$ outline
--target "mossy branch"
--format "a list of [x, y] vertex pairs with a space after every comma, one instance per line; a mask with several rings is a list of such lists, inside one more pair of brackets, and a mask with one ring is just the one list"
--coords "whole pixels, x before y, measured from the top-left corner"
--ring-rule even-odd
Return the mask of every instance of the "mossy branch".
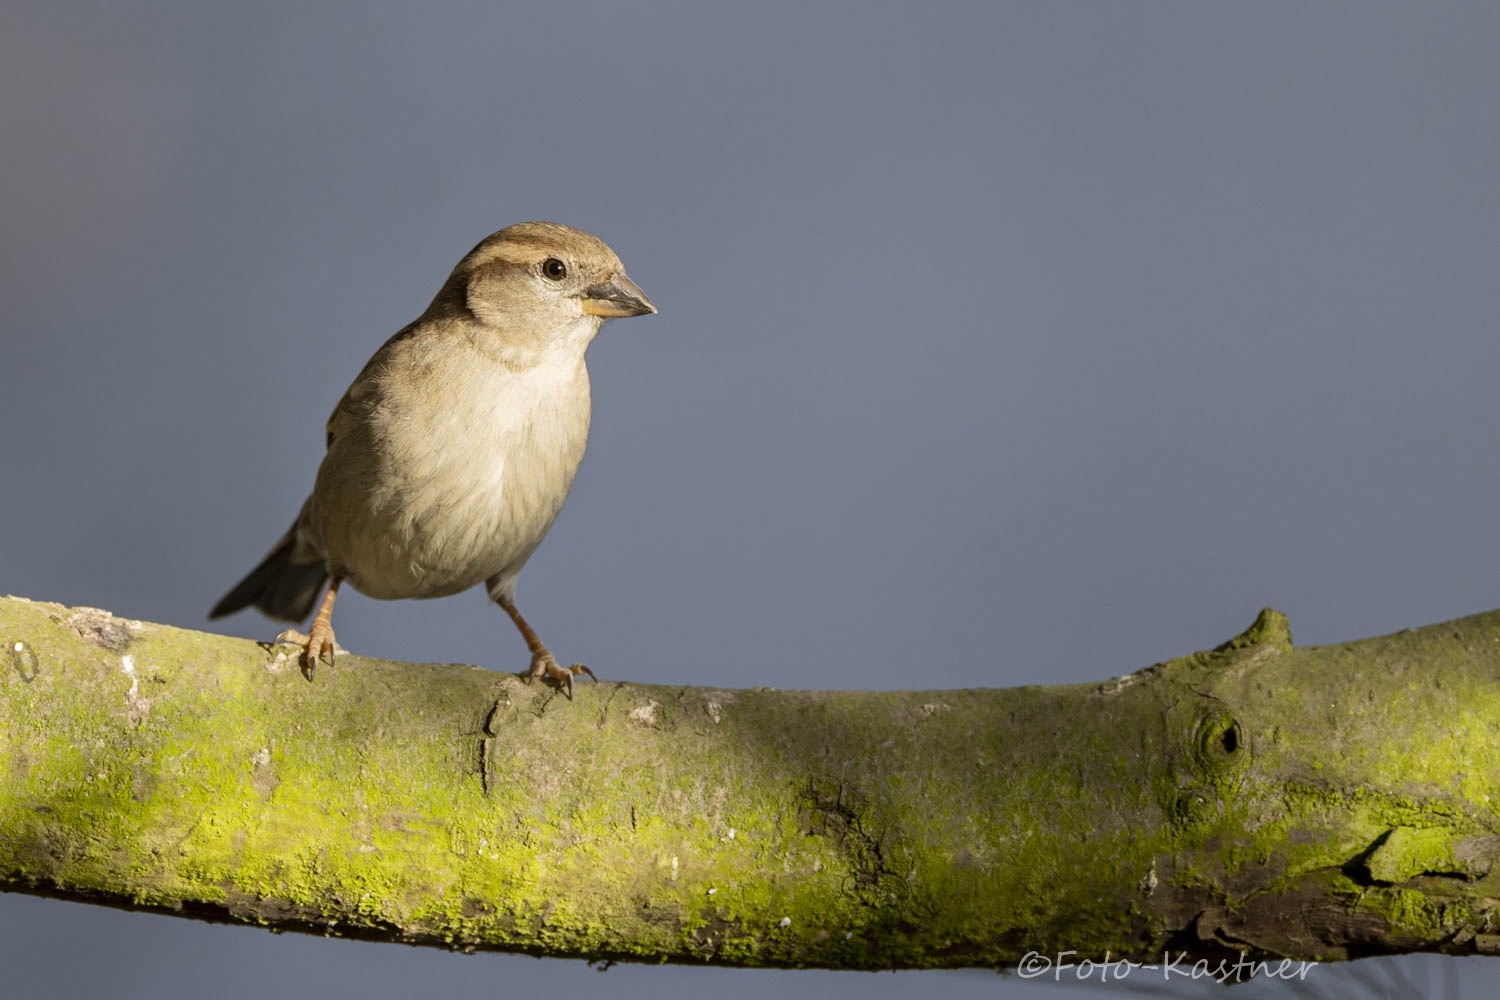
[[0, 887], [284, 928], [420, 943], [606, 959], [857, 968], [1014, 965], [1029, 951], [1158, 961], [1164, 949], [1213, 960], [1237, 953], [1319, 960], [1411, 951], [1494, 952], [1500, 820], [1500, 611], [1345, 645], [1293, 649], [1284, 617], [1270, 610], [1223, 648], [1174, 660], [1102, 684], [940, 692], [791, 692], [580, 684], [575, 702], [513, 676], [464, 667], [399, 664], [346, 656], [305, 682], [290, 651], [15, 598], [0, 600]]

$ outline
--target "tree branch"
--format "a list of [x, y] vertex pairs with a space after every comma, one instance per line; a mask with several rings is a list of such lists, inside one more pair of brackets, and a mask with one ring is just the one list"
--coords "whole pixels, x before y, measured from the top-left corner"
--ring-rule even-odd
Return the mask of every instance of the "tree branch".
[[1100, 684], [941, 692], [792, 692], [659, 687], [613, 682], [579, 685], [575, 702], [510, 675], [466, 667], [398, 664], [345, 655], [307, 684], [289, 650], [11, 597], [0, 601], [0, 888], [202, 917], [405, 942], [607, 959], [854, 968], [1013, 966], [1029, 951], [1159, 962], [1164, 949], [1214, 961], [1239, 953], [1326, 961], [1377, 953], [1497, 951], [1495, 861], [1500, 855], [1500, 611], [1345, 645], [1293, 649], [1284, 617], [1269, 610], [1232, 642]]

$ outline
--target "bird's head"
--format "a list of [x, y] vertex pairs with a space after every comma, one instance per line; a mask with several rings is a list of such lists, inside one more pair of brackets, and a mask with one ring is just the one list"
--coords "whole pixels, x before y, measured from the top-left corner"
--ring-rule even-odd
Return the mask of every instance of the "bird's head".
[[544, 339], [582, 335], [590, 339], [606, 319], [641, 315], [658, 312], [645, 294], [627, 275], [617, 255], [606, 243], [587, 233], [558, 223], [529, 222], [512, 225], [486, 238], [457, 265], [443, 292], [462, 296], [462, 304], [473, 317], [505, 332], [507, 336]]

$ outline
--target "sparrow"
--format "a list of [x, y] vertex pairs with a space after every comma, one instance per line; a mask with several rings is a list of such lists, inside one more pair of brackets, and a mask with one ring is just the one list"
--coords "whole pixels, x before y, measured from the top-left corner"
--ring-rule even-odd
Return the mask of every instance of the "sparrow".
[[586, 445], [592, 405], [584, 352], [606, 320], [658, 312], [608, 245], [586, 232], [552, 222], [527, 222], [504, 228], [483, 240], [459, 262], [423, 314], [384, 343], [346, 390], [327, 421], [325, 453], [312, 490], [292, 526], [264, 559], [213, 607], [210, 619], [253, 606], [274, 619], [301, 623], [323, 595], [308, 634], [288, 629], [276, 639], [301, 646], [307, 679], [312, 680], [320, 657], [334, 658], [333, 606], [342, 583], [377, 600], [450, 596], [484, 582], [489, 598], [508, 613], [532, 654], [527, 679], [546, 677], [572, 695], [572, 677], [593, 672], [579, 663], [563, 668], [514, 604], [517, 575], [549, 531], [567, 496]]

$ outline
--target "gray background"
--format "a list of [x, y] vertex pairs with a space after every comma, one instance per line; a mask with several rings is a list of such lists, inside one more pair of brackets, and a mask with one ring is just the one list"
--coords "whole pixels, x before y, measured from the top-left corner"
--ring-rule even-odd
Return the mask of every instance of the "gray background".
[[[311, 483], [328, 410], [372, 350], [423, 308], [453, 263], [488, 231], [531, 217], [569, 222], [611, 241], [662, 315], [609, 324], [590, 352], [596, 412], [590, 451], [561, 520], [521, 578], [520, 604], [560, 656], [640, 682], [851, 688], [960, 687], [1098, 679], [1227, 639], [1268, 603], [1289, 613], [1299, 643], [1355, 639], [1499, 604], [1500, 376], [1500, 6], [1340, 4], [560, 4], [26, 4], [0, 8], [0, 471], [0, 589], [191, 627], [287, 526]], [[319, 940], [11, 896], [0, 898], [3, 993], [350, 997], [652, 994], [681, 989], [733, 996], [1062, 996], [1070, 992], [980, 973], [870, 975], [617, 967], [602, 979], [583, 964]], [[338, 636], [355, 652], [522, 669], [525, 648], [479, 591], [437, 602], [339, 601]], [[279, 627], [247, 613], [220, 627], [262, 640]], [[1492, 966], [1460, 963], [1477, 985]]]

